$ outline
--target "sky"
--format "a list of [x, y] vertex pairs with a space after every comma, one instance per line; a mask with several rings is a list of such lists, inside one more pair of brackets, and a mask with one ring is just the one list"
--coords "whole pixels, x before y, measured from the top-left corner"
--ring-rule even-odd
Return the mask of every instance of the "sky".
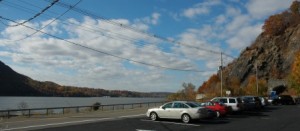
[[60, 0], [56, 2], [49, 0], [1, 0], [0, 5], [0, 60], [19, 73], [26, 75], [38, 81], [51, 81], [63, 85], [93, 88], [100, 88], [110, 90], [124, 90], [144, 92], [175, 92], [182, 89], [182, 83], [193, 83], [197, 88], [213, 74], [217, 73], [218, 68], [221, 64], [221, 53], [224, 66], [238, 57], [241, 51], [255, 41], [256, 37], [262, 32], [263, 23], [269, 16], [283, 11], [289, 8], [293, 0], [171, 0]]

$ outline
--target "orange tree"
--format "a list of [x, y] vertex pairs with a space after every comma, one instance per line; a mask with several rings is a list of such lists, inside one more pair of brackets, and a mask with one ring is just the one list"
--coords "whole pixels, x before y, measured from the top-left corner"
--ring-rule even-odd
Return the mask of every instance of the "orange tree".
[[263, 79], [259, 79], [258, 82], [258, 95], [261, 96], [267, 96], [268, 94], [268, 90], [267, 81]]
[[294, 62], [293, 62], [290, 75], [289, 76], [289, 83], [290, 87], [295, 89], [298, 93], [299, 95], [300, 91], [300, 51], [298, 51], [295, 56]]
[[245, 95], [255, 95], [256, 93], [256, 88], [257, 90], [256, 85], [256, 76], [254, 75], [250, 75], [252, 76], [249, 76], [247, 85], [245, 85], [247, 86], [243, 88], [244, 90]]
[[193, 101], [196, 99], [196, 95], [195, 86], [191, 83], [183, 83], [182, 86], [184, 89], [180, 90], [176, 93], [170, 94], [167, 98], [168, 101], [178, 100], [182, 100]]
[[241, 91], [240, 86], [241, 85], [240, 81], [238, 77], [232, 77], [228, 82], [227, 81], [225, 85], [227, 86], [225, 88], [230, 91], [231, 91], [231, 95], [234, 96], [236, 96], [241, 95]]
[[300, 1], [294, 1], [290, 7], [291, 12], [295, 14], [300, 14]]

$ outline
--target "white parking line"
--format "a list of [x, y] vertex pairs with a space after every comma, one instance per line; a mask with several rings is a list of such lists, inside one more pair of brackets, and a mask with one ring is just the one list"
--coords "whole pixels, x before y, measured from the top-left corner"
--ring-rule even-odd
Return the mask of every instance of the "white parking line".
[[173, 124], [187, 126], [193, 126], [198, 127], [201, 125], [195, 124], [188, 124], [184, 123], [172, 122], [163, 121], [159, 121], [147, 120], [143, 119], [140, 121], [144, 121], [153, 122], [160, 123]]
[[[18, 123], [30, 122], [35, 121], [43, 121], [50, 120], [61, 119], [79, 117], [79, 118], [82, 117], [90, 117], [88, 116], [92, 117], [96, 115], [91, 114], [87, 115], [83, 113], [79, 113], [79, 115], [71, 116], [67, 116], [55, 117], [53, 118], [49, 117], [41, 118], [41, 119], [39, 118], [31, 120], [22, 120], [9, 122], [5, 122], [5, 121], [1, 123], [3, 124]], [[110, 111], [104, 111], [100, 113], [106, 113], [104, 112], [110, 113], [114, 113]], [[132, 110], [134, 109], [129, 109]], [[145, 115], [144, 113], [143, 115]]]
[[136, 129], [136, 131], [156, 131], [154, 130], [150, 130], [140, 129]]
[[117, 118], [130, 118], [142, 116], [145, 116], [145, 114], [136, 114], [138, 115], [133, 115], [121, 116]]
[[137, 115], [131, 115], [123, 116], [112, 118], [105, 118], [95, 119], [91, 119], [76, 121], [65, 122], [59, 123], [55, 123], [40, 125], [36, 125], [23, 127], [11, 128], [7, 129], [3, 129], [0, 131], [4, 131], [19, 130], [21, 129], [36, 128], [42, 127], [53, 126], [61, 125], [74, 124], [78, 123], [93, 122], [107, 120], [114, 120], [122, 118], [130, 118], [140, 116], [145, 114], [139, 114]]

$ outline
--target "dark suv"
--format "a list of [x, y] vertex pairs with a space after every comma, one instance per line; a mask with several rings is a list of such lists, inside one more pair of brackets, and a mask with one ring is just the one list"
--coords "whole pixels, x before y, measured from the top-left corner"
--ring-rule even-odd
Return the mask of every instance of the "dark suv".
[[288, 105], [294, 105], [295, 103], [294, 99], [289, 95], [280, 95], [278, 98], [273, 100], [272, 103], [272, 104], [277, 105], [277, 104]]

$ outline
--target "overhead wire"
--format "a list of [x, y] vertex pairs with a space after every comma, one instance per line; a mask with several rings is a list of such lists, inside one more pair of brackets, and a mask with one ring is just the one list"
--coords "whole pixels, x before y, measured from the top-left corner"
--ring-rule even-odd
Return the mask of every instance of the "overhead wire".
[[[114, 25], [130, 30], [138, 33], [143, 34], [147, 36], [162, 40], [163, 41], [164, 41], [178, 45], [184, 46], [190, 48], [192, 48], [208, 52], [215, 54], [216, 54], [220, 55], [221, 53], [225, 56], [235, 59], [236, 58], [228, 54], [222, 52], [207, 49], [199, 47], [193, 46], [190, 45], [182, 42], [180, 42], [163, 37], [155, 34], [152, 34], [148, 32], [140, 30], [131, 26], [120, 23], [110, 20], [109, 19], [102, 16], [97, 15], [87, 10], [81, 9], [77, 7], [78, 8], [73, 8], [72, 10], [79, 13], [95, 18], [100, 19], [104, 20], [103, 21], [108, 23]], [[57, 3], [57, 5], [65, 8], [69, 6], [70, 5], [61, 1]], [[51, 1], [49, 0], [44, 0], [47, 1]]]
[[[118, 33], [105, 29], [101, 28], [97, 26], [93, 26], [93, 28], [88, 27], [93, 25], [86, 26], [82, 25], [79, 25], [75, 23], [70, 22], [68, 23], [74, 24], [81, 27], [86, 28], [88, 28], [88, 30], [84, 29], [83, 30], [87, 31], [91, 31], [95, 33], [99, 33], [99, 31], [94, 29], [95, 28], [96, 28], [103, 31], [102, 33], [101, 31], [101, 35], [104, 36], [115, 39], [117, 37], [121, 39], [134, 42], [135, 43], [130, 43], [141, 47], [146, 45], [147, 44], [154, 44], [146, 41], [141, 42], [140, 40], [128, 37], [128, 36]], [[221, 52], [213, 51], [203, 48], [195, 47], [196, 49], [213, 53], [216, 54]], [[159, 39], [163, 39], [165, 41], [174, 42], [172, 43], [176, 42], [162, 37]], [[37, 6], [27, 2], [23, 1], [22, 2], [30, 5], [36, 7], [41, 8]], [[71, 5], [67, 4], [62, 4], [64, 8], [67, 7], [67, 8]], [[111, 33], [116, 34], [115, 36], [109, 35], [107, 32]], [[165, 53], [169, 54], [173, 54], [175, 53], [166, 52], [162, 51]], [[83, 12], [85, 10], [77, 9], [78, 11]], [[96, 16], [98, 15], [88, 14], [87, 15], [92, 16]], [[188, 46], [190, 48], [194, 48], [194, 46], [185, 45]], [[159, 46], [158, 47], [157, 45], [158, 49], [164, 49]], [[113, 21], [110, 22], [107, 18], [106, 20], [111, 23], [111, 22], [114, 23]], [[49, 12], [57, 14], [57, 13], [50, 11]], [[223, 55], [225, 55], [229, 56], [229, 55], [223, 53]], [[103, 17], [100, 18], [104, 19]], [[233, 59], [234, 57], [231, 56]], [[183, 44], [178, 44], [181, 45]], [[48, 1], [50, 0], [46, 0]], [[65, 22], [64, 24], [66, 24]]]
[[[97, 29], [102, 30], [101, 36], [109, 37], [110, 38], [115, 39], [116, 37], [120, 38], [124, 40], [133, 41], [131, 42], [134, 42], [129, 44], [138, 43], [144, 43], [144, 44], [139, 44], [140, 45], [135, 44], [133, 45], [141, 46], [145, 46], [145, 44], [146, 43], [149, 43], [146, 41], [142, 41], [144, 42], [137, 40], [139, 39], [132, 39], [127, 36], [117, 33], [113, 32], [109, 30], [100, 28], [97, 25], [96, 27]], [[99, 31], [94, 29], [87, 26], [77, 25], [78, 26], [85, 28], [85, 29], [82, 30], [93, 32], [98, 33], [99, 33]], [[165, 52], [161, 50], [158, 50], [162, 53], [164, 53], [174, 55], [174, 54], [167, 52]], [[109, 35], [107, 32], [111, 33], [116, 34], [115, 36]], [[160, 49], [163, 49], [159, 47], [160, 46], [154, 46], [157, 47]], [[168, 40], [170, 39], [165, 39], [165, 41]], [[74, 24], [76, 23], [71, 23]], [[201, 49], [204, 50], [206, 49]], [[69, 7], [68, 9], [70, 9]], [[51, 13], [53, 13], [52, 11]], [[65, 22], [64, 24], [66, 24]], [[96, 36], [95, 38], [97, 38]], [[214, 53], [216, 53], [215, 51]], [[177, 55], [176, 53], [175, 55]], [[103, 33], [104, 32], [106, 33]]]
[[[70, 23], [70, 24], [78, 26], [83, 30], [93, 33], [96, 33], [102, 36], [114, 39], [125, 40], [130, 42], [129, 44], [135, 45], [138, 47], [145, 47], [147, 43], [148, 44], [153, 44], [153, 43], [145, 41], [145, 40], [143, 41], [133, 38], [130, 37], [119, 33], [114, 32], [110, 30], [102, 28], [97, 26], [89, 25], [85, 25], [77, 24], [76, 22], [72, 22], [70, 21], [67, 23], [63, 21], [58, 21], [60, 22], [67, 25]], [[7, 6], [10, 6], [14, 8], [20, 9], [30, 13], [34, 12], [34, 10], [24, 7], [20, 5], [17, 5], [13, 3], [9, 2], [6, 3], [10, 4]], [[167, 52], [161, 51], [164, 49], [159, 46], [155, 46], [159, 49], [162, 49], [158, 51], [162, 52], [160, 53], [165, 53], [171, 55], [178, 55], [174, 53]], [[16, 40], [11, 40], [15, 42], [17, 41], [22, 40], [23, 40], [33, 35], [30, 35], [27, 37]], [[28, 4], [35, 7], [39, 8], [41, 7], [39, 7], [27, 2], [22, 2]], [[50, 11], [49, 12], [57, 14], [56, 12]], [[114, 36], [109, 34], [107, 33], [111, 33], [115, 35]], [[59, 19], [59, 17], [55, 17], [58, 19]], [[47, 14], [44, 15], [48, 16]], [[97, 38], [96, 36], [94, 39]], [[48, 17], [51, 18], [51, 16]], [[90, 27], [93, 26], [93, 28]], [[62, 15], [65, 13], [61, 14]], [[54, 21], [53, 19], [52, 21]], [[36, 30], [35, 32], [37, 32]], [[69, 9], [70, 11], [70, 8]], [[102, 31], [99, 31], [100, 30]]]
[[[67, 40], [58, 36], [54, 35], [48, 33], [34, 28], [23, 24], [21, 25], [23, 26], [30, 29], [35, 30], [39, 32], [54, 38], [61, 40], [70, 44], [78, 46], [89, 50], [94, 51], [98, 53], [104, 54], [106, 55], [120, 59], [126, 60], [127, 61], [136, 63], [140, 64], [154, 67], [159, 68], [171, 70], [183, 71], [192, 72], [207, 72], [205, 71], [198, 70], [192, 69], [184, 69], [172, 68], [164, 66], [152, 64], [128, 58], [116, 55], [103, 51], [99, 50], [100, 49], [95, 49], [81, 44]], [[17, 24], [20, 22], [17, 22], [11, 19], [1, 16], [0, 15], [0, 19], [1, 19], [12, 22]]]
[[82, 0], [79, 0], [78, 2], [71, 6], [65, 11], [55, 18], [53, 19], [45, 25], [39, 29], [23, 38], [15, 40], [12, 41], [20, 41], [28, 38], [34, 35], [40, 31], [44, 29], [48, 26], [50, 25], [61, 17], [63, 16], [73, 8], [77, 6]]
[[51, 3], [39, 12], [37, 13], [32, 17], [22, 22], [18, 23], [14, 25], [9, 25], [10, 27], [14, 27], [22, 25], [36, 18], [42, 14], [50, 8], [60, 0], [53, 0]]
[[[68, 21], [68, 23], [67, 23], [62, 20], [63, 21], [59, 21], [62, 23], [68, 25], [69, 23], [73, 25], [79, 26], [80, 27], [85, 28], [87, 28], [82, 30], [93, 32], [96, 33], [100, 33], [98, 30], [95, 30], [95, 28], [104, 31], [102, 32], [101, 33], [107, 32], [109, 32], [115, 34], [119, 36], [123, 36], [121, 37], [120, 38], [134, 42], [138, 42], [139, 41], [138, 39], [130, 38], [130, 37], [119, 33], [113, 32], [110, 30], [104, 29], [97, 26], [90, 25], [84, 26], [87, 24], [79, 24], [72, 22]], [[34, 12], [34, 10], [24, 7], [15, 4], [7, 1], [8, 4], [7, 5], [11, 7], [19, 9], [24, 11], [30, 13]], [[22, 1], [25, 2], [23, 3], [30, 4], [31, 6], [38, 7], [30, 3]], [[53, 17], [48, 15], [44, 14], [50, 18], [51, 18]], [[49, 12], [57, 14], [56, 12], [50, 11]], [[151, 44], [151, 43], [146, 41], [143, 43], [146, 43]], [[93, 28], [90, 28], [90, 26], [93, 26]], [[60, 20], [62, 19], [57, 18]], [[40, 8], [39, 6], [38, 8]]]

